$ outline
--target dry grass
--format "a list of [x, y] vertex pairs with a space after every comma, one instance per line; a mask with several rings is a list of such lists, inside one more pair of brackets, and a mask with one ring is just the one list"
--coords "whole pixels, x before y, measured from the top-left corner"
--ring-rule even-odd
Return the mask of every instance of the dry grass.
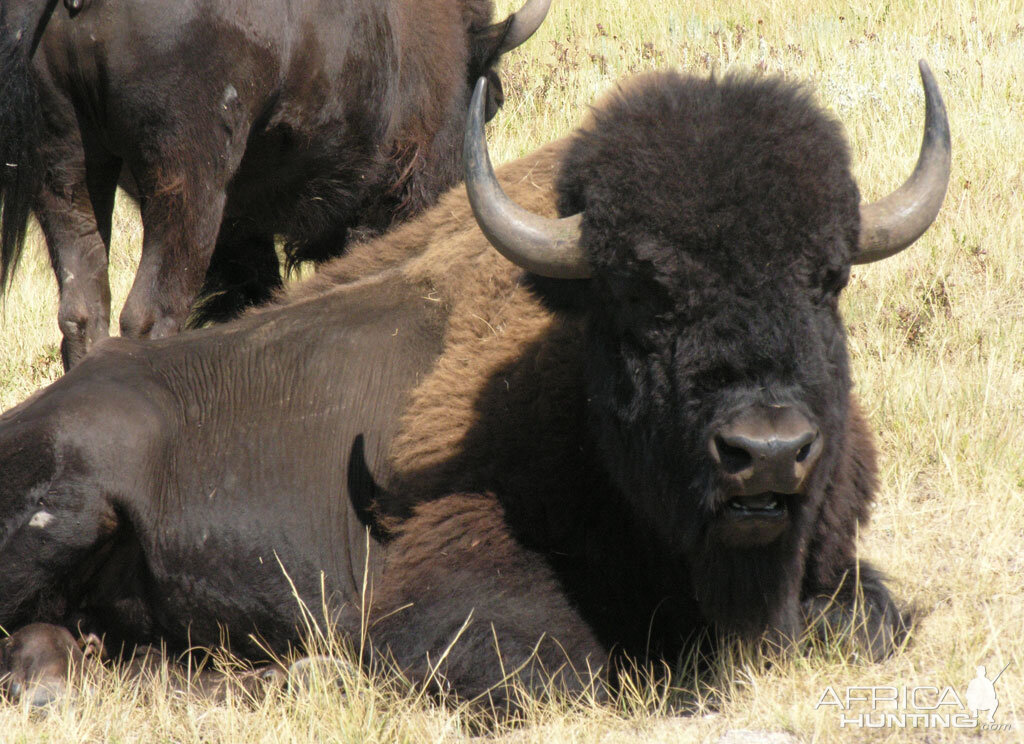
[[[863, 551], [891, 576], [896, 594], [919, 609], [920, 622], [908, 647], [884, 663], [864, 666], [827, 651], [791, 659], [767, 670], [743, 661], [725, 663], [722, 685], [696, 715], [671, 721], [660, 719], [659, 691], [647, 689], [627, 696], [619, 708], [538, 704], [529, 711], [529, 725], [511, 734], [518, 741], [706, 741], [734, 728], [791, 732], [804, 741], [954, 741], [962, 737], [987, 742], [1024, 740], [1024, 331], [1024, 232], [1021, 145], [1024, 140], [1024, 11], [1022, 0], [894, 0], [850, 3], [837, 0], [723, 0], [665, 4], [649, 0], [560, 1], [540, 34], [505, 64], [507, 106], [491, 126], [492, 152], [500, 162], [570, 129], [593, 99], [621, 74], [669, 65], [697, 73], [755, 69], [808, 81], [846, 123], [864, 196], [873, 199], [896, 186], [912, 166], [920, 136], [922, 101], [915, 60], [928, 58], [946, 96], [954, 138], [953, 180], [939, 221], [914, 248], [894, 259], [856, 270], [844, 300], [857, 387], [880, 444], [882, 485], [872, 524], [862, 538]], [[324, 689], [252, 706], [241, 702], [213, 707], [157, 694], [146, 697], [116, 680], [99, 683], [104, 690], [46, 714], [11, 707], [0, 709], [0, 741], [441, 741], [473, 735], [465, 711], [440, 709], [357, 675], [343, 697]], [[997, 686], [1000, 702], [996, 721], [1011, 725], [1011, 731], [841, 729], [835, 708], [814, 708], [826, 686], [953, 686], [962, 694], [978, 663], [995, 671], [1009, 665]], [[0, 319], [0, 408], [8, 407], [58, 375], [55, 285], [35, 236]], [[121, 202], [112, 259], [115, 304], [124, 301], [139, 243], [137, 216]]]

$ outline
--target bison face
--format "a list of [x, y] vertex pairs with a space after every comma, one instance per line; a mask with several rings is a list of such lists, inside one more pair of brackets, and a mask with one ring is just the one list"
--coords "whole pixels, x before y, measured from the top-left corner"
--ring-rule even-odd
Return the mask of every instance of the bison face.
[[52, 432], [32, 415], [33, 399], [24, 403], [0, 417], [0, 564], [6, 568], [0, 573], [0, 623], [9, 628], [35, 616], [51, 619], [63, 610], [52, 605], [50, 587], [43, 586], [39, 574], [51, 556], [52, 534], [72, 527], [71, 521], [61, 525], [62, 507], [52, 487], [60, 466], [54, 450]]
[[589, 283], [588, 381], [595, 433], [618, 486], [667, 545], [680, 552], [757, 549], [784, 540], [818, 508], [841, 448], [850, 387], [844, 334], [836, 303], [858, 243], [859, 199], [839, 125], [815, 106], [802, 88], [777, 81], [681, 81], [677, 75], [649, 76], [607, 101], [575, 140], [562, 169], [560, 208], [569, 213], [582, 212], [581, 241], [592, 273]]
[[[152, 479], [145, 468], [160, 437], [159, 396], [145, 385], [146, 366], [126, 354], [101, 354], [97, 350], [59, 380], [0, 416], [0, 566], [0, 624], [10, 627], [31, 619], [61, 623], [67, 611], [68, 586], [74, 585], [81, 572], [97, 568], [87, 558], [96, 546], [107, 541], [118, 527], [115, 502], [125, 503]], [[96, 349], [137, 346], [123, 339], [108, 339]]]
[[679, 245], [661, 245], [664, 255], [678, 260], [671, 275], [644, 284], [615, 277], [605, 282], [597, 274], [590, 284], [592, 310], [587, 341], [588, 382], [593, 431], [620, 490], [669, 549], [686, 554], [694, 551], [757, 548], [780, 542], [817, 512], [842, 447], [850, 384], [843, 329], [835, 307], [836, 291], [804, 285], [792, 276], [765, 278], [754, 267], [735, 265], [726, 270], [705, 265]]

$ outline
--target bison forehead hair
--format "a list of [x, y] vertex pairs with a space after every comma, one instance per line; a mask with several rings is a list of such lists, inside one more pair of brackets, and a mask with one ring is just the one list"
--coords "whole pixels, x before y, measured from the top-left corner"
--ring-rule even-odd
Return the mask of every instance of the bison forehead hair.
[[857, 238], [859, 193], [850, 172], [849, 152], [840, 123], [821, 109], [805, 86], [778, 78], [754, 78], [731, 74], [722, 79], [689, 78], [672, 71], [644, 75], [622, 85], [593, 108], [590, 121], [581, 128], [564, 162], [559, 184], [560, 210], [566, 214], [585, 212], [584, 237], [593, 269], [617, 273], [641, 271], [667, 275], [692, 274], [696, 264], [725, 274], [740, 270], [764, 283], [785, 272], [798, 272], [800, 280], [812, 281], [849, 263]]
[[715, 523], [729, 499], [709, 450], [716, 431], [742, 408], [784, 406], [798, 410], [820, 433], [825, 448], [804, 493], [786, 503], [792, 526], [806, 525], [820, 504], [843, 447], [850, 389], [844, 335], [837, 308], [837, 296], [846, 282], [859, 231], [859, 194], [849, 169], [849, 153], [839, 123], [817, 106], [805, 87], [774, 78], [695, 79], [668, 72], [639, 77], [608, 97], [574, 138], [559, 176], [559, 210], [564, 214], [583, 213], [582, 244], [593, 273], [589, 283], [588, 392], [598, 440], [617, 485], [675, 547], [684, 551], [715, 541]]

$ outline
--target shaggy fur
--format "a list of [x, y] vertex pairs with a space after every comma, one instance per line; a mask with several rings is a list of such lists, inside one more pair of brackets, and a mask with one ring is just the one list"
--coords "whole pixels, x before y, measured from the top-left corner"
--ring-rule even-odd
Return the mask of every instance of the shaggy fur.
[[[786, 645], [810, 624], [849, 630], [874, 658], [890, 653], [904, 623], [878, 574], [857, 558], [855, 536], [868, 514], [875, 486], [874, 445], [850, 391], [846, 343], [837, 305], [858, 236], [858, 198], [840, 128], [799, 86], [774, 79], [703, 80], [662, 72], [627, 82], [600, 103], [581, 130], [499, 170], [511, 198], [533, 212], [551, 216], [583, 210], [583, 243], [594, 273], [589, 280], [543, 280], [517, 269], [486, 244], [461, 189], [450, 190], [433, 209], [379, 239], [362, 243], [274, 303], [230, 324], [147, 345], [112, 339], [54, 385], [0, 418], [0, 544], [0, 624], [15, 625], [35, 619], [64, 623], [81, 611], [127, 640], [217, 643], [225, 626], [236, 651], [257, 653], [237, 638], [256, 631], [274, 649], [298, 640], [292, 588], [262, 556], [277, 554], [302, 598], [317, 607], [321, 587], [340, 627], [355, 642], [367, 631], [367, 664], [394, 662], [415, 681], [471, 698], [486, 694], [505, 705], [510, 669], [535, 690], [547, 673], [567, 692], [586, 689], [595, 671], [635, 662], [674, 662], [701, 638], [729, 636]], [[723, 538], [727, 497], [707, 445], [722, 421], [750, 404], [798, 406], [820, 431], [824, 447], [803, 494], [787, 494], [785, 530], [762, 545], [739, 547]]]
[[121, 317], [122, 336], [159, 337], [177, 333], [198, 294], [202, 299], [191, 322], [196, 325], [232, 317], [244, 307], [266, 301], [282, 282], [273, 238], [283, 235], [289, 264], [338, 256], [351, 237], [375, 234], [429, 206], [461, 177], [461, 140], [470, 82], [483, 75], [493, 82], [489, 113], [502, 102], [495, 64], [511, 19], [490, 26], [491, 0], [449, 0], [334, 3], [306, 0], [283, 7], [278, 3], [119, 6], [109, 3], [93, 4], [71, 13], [47, 0], [9, 0], [0, 10], [0, 195], [4, 211], [0, 244], [0, 292], [11, 276], [21, 250], [28, 212], [34, 210], [44, 230], [61, 295], [59, 315], [66, 369], [109, 331], [107, 264], [114, 193], [119, 180], [140, 198], [145, 235], [141, 263]]

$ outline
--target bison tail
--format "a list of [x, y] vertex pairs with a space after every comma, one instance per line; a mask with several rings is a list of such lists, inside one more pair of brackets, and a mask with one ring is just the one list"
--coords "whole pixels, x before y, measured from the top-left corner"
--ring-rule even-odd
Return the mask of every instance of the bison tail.
[[41, 118], [38, 96], [29, 71], [31, 54], [42, 30], [43, 23], [53, 8], [54, 2], [39, 3], [45, 7], [26, 13], [20, 19], [16, 10], [0, 6], [0, 295], [8, 285], [23, 247], [33, 200], [38, 189], [41, 177], [36, 137]]

